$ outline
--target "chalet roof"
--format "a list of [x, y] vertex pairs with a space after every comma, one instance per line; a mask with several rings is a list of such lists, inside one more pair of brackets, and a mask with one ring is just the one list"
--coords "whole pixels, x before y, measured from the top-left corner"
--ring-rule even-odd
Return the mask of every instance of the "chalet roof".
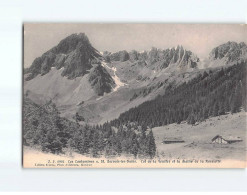
[[236, 140], [240, 141], [243, 140], [239, 137], [230, 135], [226, 136], [217, 135], [211, 140], [213, 141], [217, 139], [217, 138], [221, 138], [227, 141], [231, 141]]
[[216, 135], [216, 136], [212, 138], [212, 141], [216, 140], [218, 138], [224, 138], [222, 136], [218, 135]]
[[162, 140], [165, 141], [185, 141], [181, 138], [177, 137], [166, 137]]
[[233, 140], [242, 140], [241, 137], [235, 136], [226, 136], [222, 137], [226, 140], [230, 140], [228, 141]]

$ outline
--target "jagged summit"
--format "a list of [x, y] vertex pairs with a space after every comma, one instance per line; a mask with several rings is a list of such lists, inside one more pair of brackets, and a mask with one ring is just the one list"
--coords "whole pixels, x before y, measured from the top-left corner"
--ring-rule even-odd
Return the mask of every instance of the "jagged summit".
[[92, 48], [92, 47], [87, 36], [86, 37], [85, 33], [81, 33], [77, 34], [72, 34], [64, 39], [60, 41], [58, 45], [47, 52], [52, 52], [56, 54], [61, 54], [59, 53], [66, 54], [67, 54], [74, 50], [78, 47], [81, 47], [81, 45], [84, 45], [88, 47]]
[[48, 73], [51, 69], [51, 67], [56, 67], [57, 69], [64, 68], [61, 74], [62, 76], [66, 76], [69, 80], [86, 74], [88, 70], [92, 69], [92, 64], [97, 63], [97, 58], [102, 57], [99, 53], [90, 43], [88, 37], [83, 33], [78, 34], [73, 34], [64, 39], [60, 41], [58, 45], [54, 47], [45, 53], [40, 57], [36, 58], [32, 64], [29, 68], [25, 70], [25, 73], [29, 73], [25, 80], [31, 80], [39, 74], [44, 75]]
[[159, 49], [155, 47], [152, 47], [150, 51], [146, 51], [140, 52], [133, 50], [130, 52], [124, 51], [126, 50], [113, 53], [109, 52], [105, 52], [104, 51], [103, 56], [108, 62], [115, 61], [120, 61], [122, 62], [130, 60], [131, 62], [140, 61], [144, 61], [147, 65], [148, 67], [152, 67], [158, 69], [162, 69], [167, 67], [171, 64], [175, 64], [179, 66], [181, 68], [187, 67], [189, 68], [193, 68], [197, 67], [197, 63], [200, 61], [198, 57], [193, 53], [190, 51], [183, 48], [183, 46], [177, 45], [179, 46], [167, 49]]
[[228, 42], [217, 47], [216, 47], [210, 52], [209, 57], [210, 60], [225, 59], [226, 63], [233, 62], [235, 62], [239, 60], [246, 59], [247, 57], [247, 45], [243, 42], [238, 43], [229, 41]]

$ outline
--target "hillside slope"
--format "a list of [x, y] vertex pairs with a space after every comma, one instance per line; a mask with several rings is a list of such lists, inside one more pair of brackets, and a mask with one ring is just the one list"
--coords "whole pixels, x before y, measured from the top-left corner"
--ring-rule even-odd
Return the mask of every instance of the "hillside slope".
[[[190, 125], [184, 122], [180, 124], [172, 124], [160, 127], [153, 128], [153, 133], [154, 135], [158, 153], [160, 158], [171, 159], [184, 159], [191, 160], [195, 159], [210, 160], [234, 160], [243, 161], [247, 160], [246, 155], [245, 156], [247, 150], [246, 143], [246, 112], [242, 112], [244, 111], [234, 114], [228, 114], [210, 118], [196, 125]], [[234, 137], [233, 138], [239, 137], [242, 141], [231, 144], [213, 144], [211, 140], [217, 135], [220, 135], [224, 138]], [[173, 140], [177, 138], [184, 141], [184, 143], [165, 144], [162, 142], [166, 139]]]
[[[84, 118], [86, 122], [95, 123], [103, 123], [118, 117], [121, 113], [146, 101], [153, 99], [158, 95], [164, 93], [164, 89], [171, 83], [176, 84], [189, 80], [196, 76], [201, 70], [197, 69], [197, 64], [199, 60], [196, 55], [180, 46], [179, 47], [163, 50], [153, 48], [149, 51], [142, 52], [132, 51], [133, 52], [122, 51], [114, 53], [106, 52], [103, 53], [104, 61], [101, 63], [113, 78], [117, 77], [119, 79], [115, 79], [115, 84], [119, 83], [119, 87], [111, 93], [106, 94], [102, 97], [96, 99], [92, 99], [86, 102], [82, 105], [78, 107], [77, 112], [80, 115]], [[135, 94], [139, 94], [138, 98]]]
[[203, 74], [199, 74], [194, 78], [188, 82], [185, 82], [177, 86], [175, 85], [170, 85], [165, 89], [165, 93], [150, 101], [145, 102], [137, 107], [129, 109], [127, 112], [121, 114], [119, 118], [111, 122], [112, 124], [117, 126], [122, 123], [125, 123], [129, 121], [138, 122], [138, 124], [154, 127], [169, 124], [176, 122], [179, 123], [184, 120], [186, 120], [193, 125], [197, 121], [201, 121], [211, 116], [218, 116], [230, 111], [230, 112], [234, 113], [239, 111], [242, 106], [246, 111], [246, 73], [247, 63], [243, 62], [224, 69], [220, 69], [213, 72], [204, 72]]

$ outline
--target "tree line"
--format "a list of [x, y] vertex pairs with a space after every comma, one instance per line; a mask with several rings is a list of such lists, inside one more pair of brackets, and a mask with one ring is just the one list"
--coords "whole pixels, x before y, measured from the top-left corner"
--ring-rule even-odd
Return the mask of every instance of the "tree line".
[[246, 110], [246, 62], [242, 62], [235, 65], [215, 70], [204, 71], [204, 72], [193, 79], [178, 86], [170, 85], [165, 89], [165, 95], [160, 95], [153, 100], [145, 102], [138, 106], [130, 109], [128, 111], [121, 114], [118, 119], [113, 120], [109, 123], [115, 126], [120, 126], [125, 123], [130, 121], [132, 122], [136, 122], [141, 125], [152, 127], [162, 126], [173, 123], [181, 123], [182, 121], [186, 121], [191, 124], [202, 121], [208, 118], [225, 114], [229, 112], [234, 113], [238, 112], [242, 109]]
[[39, 148], [43, 151], [57, 154], [67, 152], [65, 151], [75, 152], [93, 157], [99, 157], [103, 156], [108, 157], [114, 157], [123, 155], [127, 155], [136, 158], [154, 158], [156, 151], [156, 147], [154, 137], [151, 129], [143, 126], [141, 127], [134, 123], [127, 123], [118, 127], [119, 128], [112, 127], [110, 123], [106, 123], [103, 125], [81, 125], [77, 122], [73, 122], [65, 118], [60, 117], [56, 106], [52, 102], [44, 106], [40, 106], [31, 101], [28, 97], [25, 96], [23, 106], [23, 144], [33, 147]]

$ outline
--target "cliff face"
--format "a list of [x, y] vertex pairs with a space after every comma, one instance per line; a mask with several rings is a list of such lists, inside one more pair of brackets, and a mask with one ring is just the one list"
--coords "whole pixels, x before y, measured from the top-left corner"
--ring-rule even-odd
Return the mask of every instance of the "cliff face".
[[123, 50], [124, 51], [121, 51], [113, 53], [107, 52], [108, 51], [104, 52], [104, 54], [103, 55], [107, 61], [119, 61], [123, 62], [129, 60], [129, 53], [127, 51]]
[[114, 81], [110, 75], [101, 65], [98, 65], [92, 69], [89, 75], [89, 81], [91, 85], [95, 91], [97, 95], [101, 96], [105, 94], [103, 93], [108, 93], [112, 91], [112, 90], [115, 86], [115, 82]]
[[29, 74], [28, 75], [25, 80], [30, 80], [34, 78], [39, 74], [44, 75], [50, 71], [52, 67], [56, 67], [58, 69], [64, 68], [61, 74], [62, 76], [66, 76], [69, 79], [73, 79], [77, 77], [85, 75], [92, 67], [92, 64], [98, 62], [97, 58], [102, 57], [96, 49], [92, 47], [87, 37], [83, 32], [79, 34], [73, 34], [68, 37], [64, 39], [56, 46], [45, 53], [40, 57], [36, 58], [30, 67], [24, 72]]
[[247, 45], [243, 42], [239, 43], [233, 42], [228, 42], [219, 46], [215, 48], [210, 52], [209, 57], [210, 60], [225, 59], [226, 63], [235, 62], [240, 61], [238, 60], [243, 60], [247, 58]]
[[176, 48], [167, 49], [165, 50], [161, 50], [156, 48], [152, 48], [152, 49], [148, 54], [148, 59], [147, 59], [150, 65], [155, 64], [161, 69], [168, 67], [170, 65], [174, 64], [178, 66], [180, 68], [186, 67], [191, 68], [196, 68], [197, 66], [197, 62], [199, 62], [199, 58], [197, 58], [197, 56], [190, 51], [186, 50], [181, 46], [177, 46]]
[[146, 63], [148, 67], [159, 69], [162, 69], [167, 67], [171, 64], [175, 64], [182, 68], [183, 67], [187, 66], [189, 68], [193, 68], [197, 67], [197, 63], [199, 62], [199, 58], [194, 54], [190, 51], [186, 50], [181, 46], [176, 46], [178, 47], [164, 50], [158, 49], [153, 47], [150, 51], [146, 51], [140, 52], [133, 50], [130, 52], [125, 51], [115, 52], [117, 53], [104, 52], [104, 57], [107, 61], [112, 62], [117, 61], [121, 61], [121, 62], [129, 60], [131, 62], [141, 61]]

